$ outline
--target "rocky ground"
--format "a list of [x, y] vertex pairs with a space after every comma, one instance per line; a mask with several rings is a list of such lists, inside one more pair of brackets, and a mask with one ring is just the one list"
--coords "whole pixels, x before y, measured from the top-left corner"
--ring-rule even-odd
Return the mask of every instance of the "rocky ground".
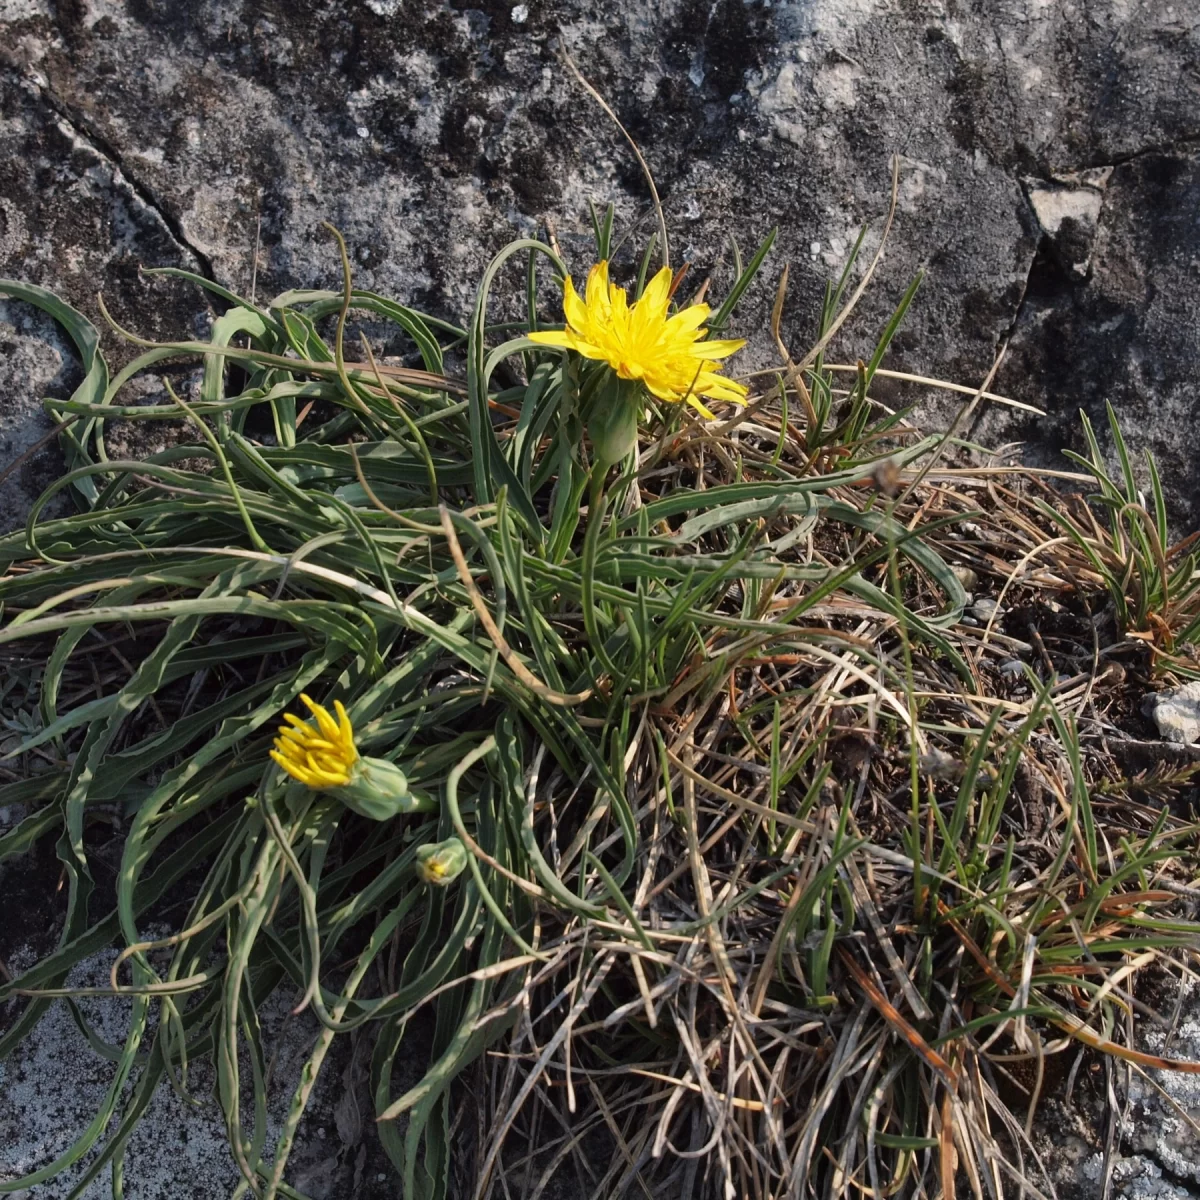
[[[80, 1034], [66, 1006], [58, 1005], [47, 1015], [35, 1036], [12, 1058], [0, 1064], [0, 1180], [38, 1169], [66, 1150], [92, 1119], [105, 1098], [116, 1069], [96, 1055], [80, 1063]], [[214, 1097], [215, 1075], [207, 1063], [197, 1063], [190, 1072], [186, 1099], [168, 1087], [161, 1088], [129, 1145], [125, 1166], [127, 1194], [142, 1200], [211, 1200], [232, 1193], [240, 1177], [229, 1151], [225, 1121]], [[311, 1198], [352, 1196], [369, 1200], [394, 1195], [389, 1165], [370, 1129], [370, 1100], [366, 1085], [366, 1052], [344, 1054], [320, 1080], [303, 1125], [289, 1180]], [[273, 1145], [287, 1114], [293, 1086], [318, 1031], [314, 1020], [290, 1016], [288, 998], [281, 995], [262, 1013], [264, 1042], [274, 1056], [268, 1113], [268, 1143]], [[96, 1033], [119, 1044], [124, 1040], [128, 1005], [84, 1000], [81, 1007]], [[66, 1197], [91, 1160], [89, 1156], [54, 1181], [19, 1195], [44, 1200]], [[109, 952], [72, 973], [69, 987], [107, 987], [113, 954]], [[89, 1200], [111, 1196], [108, 1170], [85, 1192]], [[10, 968], [24, 969], [36, 960], [24, 954], [9, 961]]]
[[[898, 369], [978, 384], [1002, 344], [1010, 346], [993, 389], [1047, 409], [1045, 421], [997, 408], [984, 414], [975, 432], [991, 443], [1023, 440], [1032, 461], [1048, 461], [1078, 438], [1078, 408], [1102, 421], [1104, 400], [1113, 402], [1132, 444], [1157, 455], [1181, 528], [1200, 520], [1200, 464], [1187, 433], [1200, 413], [1195, 377], [1200, 358], [1200, 7], [1196, 0], [751, 0], [614, 0], [602, 6], [575, 0], [451, 0], [0, 0], [0, 274], [52, 288], [98, 320], [97, 291], [118, 320], [147, 337], [186, 336], [212, 316], [203, 297], [183, 284], [139, 278], [139, 266], [178, 265], [260, 298], [286, 287], [337, 284], [337, 262], [323, 219], [346, 233], [360, 284], [444, 316], [464, 316], [483, 265], [501, 245], [550, 221], [578, 274], [588, 266], [588, 201], [614, 202], [639, 239], [651, 230], [642, 178], [620, 135], [574, 82], [556, 50], [563, 43], [642, 146], [663, 196], [675, 259], [716, 271], [717, 293], [730, 276], [730, 234], [745, 248], [779, 225], [775, 263], [740, 315], [746, 330], [762, 328], [781, 264], [793, 267], [784, 334], [798, 348], [811, 339], [824, 280], [837, 271], [863, 222], [873, 249], [888, 201], [890, 155], [902, 156], [899, 214], [888, 251], [845, 356], [866, 345], [917, 270], [927, 275], [889, 364]], [[54, 329], [17, 303], [0, 303], [0, 459], [10, 461], [43, 433], [38, 396], [69, 390], [74, 363]], [[1129, 1152], [1142, 1155], [1115, 1180], [1118, 1196], [1200, 1196], [1196, 1132], [1157, 1093], [1133, 1080]], [[11, 527], [57, 468], [48, 450], [0, 488], [0, 522]], [[1091, 1174], [1100, 1134], [1062, 1119], [1059, 1151], [1079, 1158], [1079, 1195], [1100, 1194]], [[1176, 1101], [1189, 1114], [1198, 1102], [1185, 1087]], [[766, 346], [755, 345], [748, 362], [770, 362]]]

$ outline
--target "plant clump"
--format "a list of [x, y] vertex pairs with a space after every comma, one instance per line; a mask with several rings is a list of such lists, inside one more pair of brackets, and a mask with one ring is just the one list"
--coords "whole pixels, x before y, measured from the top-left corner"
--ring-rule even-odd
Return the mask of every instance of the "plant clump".
[[[1197, 766], [1148, 758], [1132, 694], [1196, 675], [1196, 569], [1190, 541], [1172, 546], [1160, 487], [1146, 512], [1122, 447], [1122, 478], [1109, 480], [1098, 450], [1058, 484], [1099, 489], [1091, 501], [1049, 487], [1050, 473], [991, 464], [953, 434], [928, 434], [872, 392], [912, 287], [866, 362], [836, 364], [826, 351], [867, 282], [857, 247], [822, 303], [812, 352], [796, 359], [778, 337], [783, 285], [772, 318], [780, 368], [735, 380], [727, 331], [737, 302], [759, 273], [772, 242], [673, 310], [684, 276], [646, 258], [616, 287], [611, 212], [595, 221], [596, 261], [582, 299], [554, 246], [521, 239], [491, 264], [465, 327], [355, 288], [346, 263], [340, 290], [288, 292], [263, 305], [176, 270], [222, 306], [209, 340], [151, 344], [113, 376], [89, 321], [40, 288], [0, 284], [60, 320], [79, 348], [86, 378], [70, 399], [48, 401], [69, 468], [18, 533], [0, 540], [1, 642], [23, 681], [5, 702], [31, 715], [0, 802], [26, 814], [0, 837], [0, 862], [55, 841], [67, 894], [58, 947], [0, 989], [7, 1013], [0, 1056], [19, 1045], [88, 954], [116, 945], [111, 994], [131, 1006], [102, 1109], [67, 1152], [2, 1190], [29, 1188], [85, 1161], [71, 1196], [108, 1170], [120, 1195], [124, 1148], [159, 1085], [189, 1091], [189, 1062], [213, 1060], [232, 1158], [255, 1197], [294, 1196], [287, 1164], [312, 1088], [336, 1038], [368, 1038], [374, 1124], [405, 1198], [533, 1196], [570, 1177], [590, 1196], [1017, 1195], [1047, 1183], [1030, 1127], [1048, 1064], [1083, 1051], [1142, 1070], [1197, 1068], [1141, 1049], [1131, 1031], [1138, 972], [1168, 969], [1195, 947], [1196, 825], [1181, 807]], [[279, 1134], [269, 1143], [263, 1095], [268, 1062], [255, 1011], [281, 988], [315, 1021], [316, 1040]], [[108, 457], [106, 423], [186, 419], [188, 440], [137, 462]], [[348, 346], [351, 313], [406, 339], [405, 362]], [[527, 307], [521, 325], [489, 323], [493, 288], [510, 280]], [[163, 371], [161, 403], [126, 403], [129, 380]], [[185, 911], [168, 938], [147, 936], [167, 898]], [[111, 904], [95, 886], [99, 856], [118, 862]], [[46, 501], [65, 490], [77, 511], [43, 520]], [[401, 1091], [398, 1064], [419, 1054], [422, 1078]], [[464, 1104], [481, 1107], [478, 1135], [454, 1123]], [[429, 1045], [413, 1046], [417, 1012], [433, 1014]], [[177, 386], [181, 363], [199, 370], [194, 389]]]

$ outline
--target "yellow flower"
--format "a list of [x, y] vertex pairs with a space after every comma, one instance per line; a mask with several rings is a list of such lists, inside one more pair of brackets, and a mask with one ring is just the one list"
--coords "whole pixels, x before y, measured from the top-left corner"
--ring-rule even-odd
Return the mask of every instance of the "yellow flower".
[[284, 720], [289, 723], [282, 726], [269, 756], [287, 773], [311, 789], [341, 788], [350, 782], [353, 769], [359, 758], [349, 717], [341, 701], [334, 701], [337, 719], [304, 693], [299, 697], [315, 718], [316, 727], [293, 714], [285, 713]]
[[564, 312], [567, 326], [564, 330], [533, 332], [529, 338], [540, 344], [574, 350], [585, 358], [606, 362], [621, 379], [640, 381], [652, 395], [671, 403], [685, 401], [707, 418], [714, 416], [699, 398], [744, 403], [748, 388], [719, 374], [720, 361], [745, 346], [742, 340], [702, 340], [708, 332], [703, 326], [711, 311], [707, 304], [695, 304], [668, 317], [673, 276], [671, 270], [664, 266], [648, 284], [641, 297], [630, 306], [625, 289], [610, 284], [606, 260], [590, 269], [584, 300], [579, 297], [569, 276], [564, 282]]
[[304, 693], [299, 697], [310, 711], [316, 723], [307, 722], [292, 714], [284, 714], [284, 724], [269, 755], [287, 774], [309, 788], [328, 792], [359, 815], [381, 821], [403, 814], [437, 810], [437, 800], [427, 793], [411, 791], [404, 770], [389, 760], [358, 755], [350, 719], [342, 702], [334, 701], [336, 718]]

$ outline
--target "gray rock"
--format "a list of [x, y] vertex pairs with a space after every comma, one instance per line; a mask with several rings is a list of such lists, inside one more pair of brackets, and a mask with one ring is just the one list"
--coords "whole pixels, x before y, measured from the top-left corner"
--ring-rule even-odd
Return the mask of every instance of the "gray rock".
[[[8, 1181], [42, 1167], [64, 1152], [92, 1121], [110, 1085], [116, 1068], [89, 1048], [64, 1002], [59, 1000], [12, 1056], [0, 1063], [0, 1181]], [[127, 1146], [126, 1173], [139, 1200], [206, 1200], [230, 1194], [241, 1177], [230, 1153], [224, 1118], [215, 1098], [216, 1077], [209, 1063], [189, 1063], [188, 1098], [181, 1097], [169, 1085], [160, 1087]], [[344, 1112], [369, 1109], [369, 1096], [358, 1072], [350, 1079], [350, 1039], [339, 1039], [313, 1090], [289, 1166], [289, 1180], [315, 1200], [332, 1200], [349, 1195], [375, 1200], [395, 1195], [390, 1168], [375, 1139], [359, 1125], [348, 1128]], [[294, 1088], [319, 1030], [314, 1017], [289, 1013], [295, 998], [278, 992], [259, 1012], [265, 1052], [273, 1061], [267, 1116], [267, 1148], [270, 1152], [286, 1119]], [[130, 1012], [128, 1000], [87, 998], [78, 1003], [95, 1032], [115, 1045], [123, 1044]], [[114, 952], [104, 952], [75, 967], [67, 982], [72, 987], [107, 987]], [[79, 1164], [35, 1190], [38, 1200], [64, 1200], [83, 1172]], [[15, 972], [31, 967], [40, 955], [28, 947], [9, 955], [7, 966]], [[112, 1194], [106, 1170], [84, 1193], [86, 1200], [100, 1200]], [[248, 1056], [242, 1070], [251, 1070]]]
[[[1053, 1180], [1059, 1200], [1091, 1200], [1108, 1193], [1115, 1200], [1196, 1200], [1200, 1195], [1200, 1138], [1195, 1119], [1200, 1103], [1200, 1083], [1194, 1073], [1135, 1069], [1097, 1055], [1086, 1057], [1070, 1075], [1075, 1079], [1069, 1100], [1058, 1090], [1044, 1099], [1035, 1128], [1034, 1145]], [[1152, 994], [1158, 994], [1161, 1022], [1139, 1019], [1139, 1050], [1189, 1062], [1200, 1061], [1200, 996], [1194, 984], [1186, 983], [1181, 988], [1152, 986]], [[1111, 1191], [1102, 1190], [1105, 1176], [1104, 1147], [1112, 1121]], [[1110, 1105], [1109, 1081], [1117, 1104], [1115, 1112]]]
[[953, 572], [966, 591], [968, 599], [972, 599], [972, 594], [978, 585], [978, 573], [969, 567], [961, 566], [956, 566], [952, 568]]
[[[53, 424], [43, 412], [38, 399], [44, 394], [69, 394], [81, 377], [67, 338], [51, 319], [25, 305], [0, 300], [0, 471], [13, 464], [15, 468], [0, 485], [0, 521], [5, 530], [22, 522], [30, 499], [43, 491], [64, 468], [53, 446], [38, 454], [31, 454], [19, 468], [14, 465], [29, 452], [53, 429]], [[62, 510], [62, 500], [53, 509]]]
[[1110, 401], [1137, 448], [1152, 450], [1166, 478], [1174, 518], [1190, 529], [1200, 516], [1197, 461], [1187, 432], [1195, 419], [1197, 399], [1194, 368], [1200, 353], [1194, 298], [1200, 262], [1194, 215], [1200, 202], [1200, 156], [1185, 148], [1154, 150], [1117, 162], [1109, 176], [1090, 249], [1078, 244], [1065, 257], [1076, 263], [1085, 255], [1090, 265], [1085, 280], [1064, 266], [1064, 254], [1047, 241], [1035, 259], [1007, 361], [995, 386], [1014, 390], [1020, 380], [1036, 380], [1043, 396], [1062, 396], [1049, 422], [1016, 422], [1034, 461], [1049, 463], [1062, 443], [1084, 452], [1074, 409], [1081, 406], [1099, 426], [1103, 443], [1111, 449], [1103, 411], [1105, 401]]
[[1194, 681], [1176, 688], [1146, 696], [1142, 704], [1143, 711], [1155, 724], [1162, 738], [1169, 742], [1184, 744], [1195, 744], [1200, 741], [1200, 681]]
[[[1150, 1073], [1130, 1072], [1128, 1088], [1129, 1112], [1125, 1127], [1130, 1155], [1123, 1163], [1124, 1182], [1122, 1195], [1132, 1200], [1154, 1197], [1194, 1197], [1200, 1194], [1200, 1140], [1194, 1116], [1200, 1109], [1200, 1079], [1194, 1074], [1155, 1071]], [[1195, 1062], [1200, 1060], [1200, 1000], [1194, 986], [1186, 989], [1173, 1020], [1163, 1027], [1144, 1026], [1145, 1047], [1149, 1052]]]
[[1026, 181], [1027, 195], [1045, 242], [1054, 254], [1059, 268], [1077, 279], [1086, 280], [1091, 263], [1093, 248], [1098, 230], [1106, 186], [1114, 168], [1102, 168], [1058, 176], [1052, 183], [1031, 179]]

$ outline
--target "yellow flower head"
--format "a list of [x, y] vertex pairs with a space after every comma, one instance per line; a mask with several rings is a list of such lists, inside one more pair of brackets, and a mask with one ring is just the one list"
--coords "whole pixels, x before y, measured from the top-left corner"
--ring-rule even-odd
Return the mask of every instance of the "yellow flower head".
[[708, 332], [703, 326], [711, 311], [707, 304], [694, 304], [668, 317], [673, 277], [670, 269], [664, 266], [647, 285], [641, 297], [630, 306], [625, 289], [610, 284], [606, 260], [590, 269], [584, 300], [579, 297], [569, 276], [564, 282], [564, 313], [567, 325], [565, 330], [534, 332], [530, 336], [536, 343], [574, 350], [588, 359], [606, 362], [623, 379], [640, 381], [656, 398], [673, 403], [685, 401], [709, 419], [713, 415], [701, 401], [701, 397], [744, 404], [748, 388], [719, 374], [720, 361], [745, 346], [742, 340], [702, 340]]
[[349, 717], [341, 701], [334, 701], [337, 720], [322, 706], [316, 703], [305, 693], [299, 698], [307, 706], [316, 722], [316, 726], [290, 713], [284, 713], [284, 724], [269, 755], [285, 772], [312, 789], [341, 787], [350, 782], [352, 770], [359, 758]]

